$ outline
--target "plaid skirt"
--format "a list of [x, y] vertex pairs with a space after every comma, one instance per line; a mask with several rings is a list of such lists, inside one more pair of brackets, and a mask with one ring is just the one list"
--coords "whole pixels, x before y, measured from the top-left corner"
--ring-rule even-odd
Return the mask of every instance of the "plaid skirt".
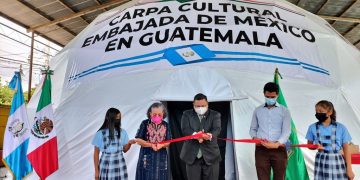
[[99, 164], [99, 172], [100, 170], [99, 179], [102, 180], [126, 180], [128, 179], [127, 168], [125, 160], [123, 156], [123, 155], [122, 151], [121, 153], [112, 153], [114, 154], [106, 153], [102, 153]]
[[317, 180], [348, 180], [348, 178], [346, 172], [346, 166], [345, 161], [343, 157], [340, 153], [332, 153], [318, 152], [316, 155], [315, 162], [314, 179]]

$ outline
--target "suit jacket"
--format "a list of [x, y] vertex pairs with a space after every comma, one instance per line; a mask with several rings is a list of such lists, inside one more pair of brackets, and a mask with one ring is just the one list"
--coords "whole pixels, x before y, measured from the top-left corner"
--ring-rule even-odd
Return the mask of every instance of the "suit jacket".
[[182, 117], [181, 122], [181, 126], [182, 132], [184, 136], [192, 135], [194, 133], [202, 130], [206, 133], [212, 133], [212, 139], [208, 141], [209, 140], [204, 140], [203, 143], [199, 143], [198, 140], [194, 139], [185, 141], [183, 145], [181, 150], [180, 157], [185, 163], [189, 164], [193, 164], [197, 156], [199, 149], [201, 149], [203, 158], [208, 165], [221, 161], [221, 157], [219, 148], [217, 142], [217, 137], [220, 133], [221, 129], [221, 115], [216, 111], [210, 109], [205, 113], [205, 117], [201, 122], [196, 112], [192, 109], [193, 110], [188, 110], [184, 111]]

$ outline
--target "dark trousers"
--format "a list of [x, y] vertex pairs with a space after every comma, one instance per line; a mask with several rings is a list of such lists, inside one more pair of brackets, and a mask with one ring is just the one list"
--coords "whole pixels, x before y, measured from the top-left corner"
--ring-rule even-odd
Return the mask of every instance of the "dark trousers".
[[189, 165], [190, 164], [186, 164], [186, 171], [188, 180], [218, 180], [219, 172], [219, 162], [215, 163], [211, 165], [207, 165], [203, 158], [199, 158], [201, 159], [196, 159], [193, 164]]
[[259, 180], [270, 180], [271, 169], [273, 169], [273, 180], [284, 180], [285, 178], [286, 169], [287, 161], [287, 153], [285, 148], [284, 147], [280, 147], [277, 149], [267, 149], [266, 147], [260, 146], [256, 146], [255, 155], [256, 166], [257, 174]]

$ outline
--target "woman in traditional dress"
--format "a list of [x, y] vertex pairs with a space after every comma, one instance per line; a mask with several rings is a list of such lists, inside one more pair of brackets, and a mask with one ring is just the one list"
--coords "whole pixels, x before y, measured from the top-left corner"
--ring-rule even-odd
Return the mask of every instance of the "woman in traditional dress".
[[168, 159], [166, 147], [168, 147], [170, 143], [159, 143], [171, 139], [170, 129], [168, 123], [163, 120], [167, 115], [165, 106], [161, 103], [153, 103], [149, 108], [147, 112], [147, 119], [142, 122], [137, 132], [136, 137], [136, 141], [141, 147], [139, 155], [136, 173], [136, 180], [169, 180], [168, 165]]

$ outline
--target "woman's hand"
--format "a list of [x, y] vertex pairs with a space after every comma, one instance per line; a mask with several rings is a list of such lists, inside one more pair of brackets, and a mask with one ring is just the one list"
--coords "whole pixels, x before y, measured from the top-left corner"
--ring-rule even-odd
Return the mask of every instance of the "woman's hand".
[[130, 143], [131, 145], [136, 143], [136, 140], [134, 139], [132, 139], [128, 141], [129, 145]]
[[163, 144], [156, 144], [158, 150], [162, 149], [164, 146]]
[[347, 175], [349, 180], [355, 179], [354, 178], [355, 176], [352, 170], [352, 160], [350, 148], [350, 144], [348, 143], [344, 143], [343, 145], [344, 159], [345, 157], [346, 167], [347, 168], [346, 173]]
[[325, 149], [321, 144], [317, 144], [318, 148], [317, 146], [317, 150], [321, 150], [321, 151]]
[[96, 170], [95, 173], [95, 180], [99, 180], [99, 170]]
[[93, 158], [94, 162], [95, 178], [95, 180], [99, 180], [99, 155], [100, 151], [98, 147], [94, 147], [94, 154]]
[[123, 150], [124, 153], [128, 152], [128, 151], [131, 147], [131, 145], [136, 143], [136, 140], [135, 139], [131, 139], [131, 141], [130, 139], [126, 145], [124, 145]]
[[158, 150], [157, 144], [151, 144], [151, 148], [155, 151], [159, 151]]
[[353, 180], [355, 176], [355, 175], [352, 170], [353, 169], [350, 169], [348, 168], [346, 173], [349, 179], [349, 180]]
[[149, 142], [143, 140], [139, 138], [136, 138], [134, 141], [138, 144], [143, 147], [148, 147], [152, 148], [152, 144]]

